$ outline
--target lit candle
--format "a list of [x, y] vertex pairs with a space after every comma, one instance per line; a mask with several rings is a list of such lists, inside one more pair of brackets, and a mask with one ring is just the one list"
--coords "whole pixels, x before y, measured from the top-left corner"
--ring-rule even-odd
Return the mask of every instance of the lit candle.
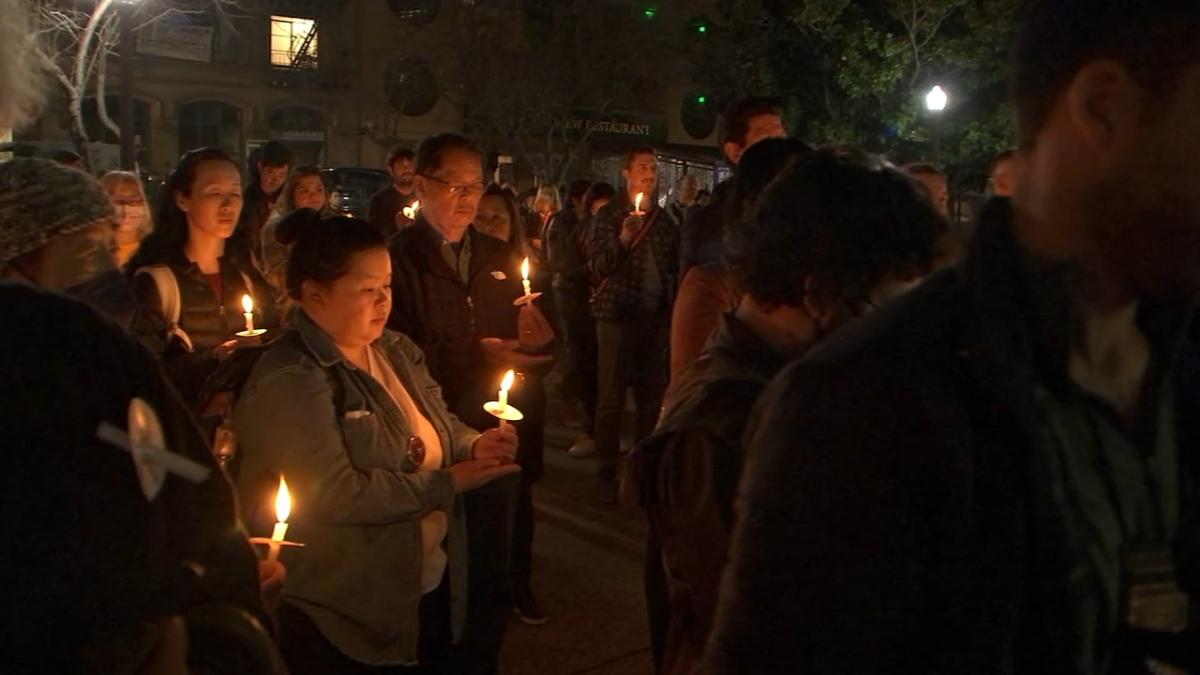
[[498, 401], [501, 411], [508, 407], [508, 395], [514, 381], [515, 375], [514, 371], [510, 369], [507, 372], [502, 381], [498, 396]]
[[505, 422], [519, 421], [525, 418], [522, 412], [508, 404], [508, 394], [514, 382], [515, 374], [513, 370], [508, 370], [502, 381], [498, 396], [498, 400], [485, 403], [483, 407], [487, 413], [500, 420], [500, 428], [504, 429]]
[[416, 201], [411, 206], [407, 206], [402, 209], [403, 215], [410, 220], [415, 220], [416, 217], [420, 209], [420, 202]]
[[252, 334], [255, 330], [253, 320], [254, 315], [253, 310], [254, 306], [252, 297], [247, 294], [242, 297], [242, 304], [246, 325], [246, 332]]
[[279, 488], [275, 500], [275, 508], [277, 520], [270, 540], [267, 561], [274, 562], [277, 558], [285, 537], [288, 527], [287, 520], [290, 515], [291, 505], [290, 495], [284, 479], [281, 475]]
[[635, 206], [634, 213], [642, 213], [641, 209], [641, 205], [644, 195], [644, 193], [639, 192], [635, 197]]
[[525, 297], [528, 298], [531, 294], [531, 283], [529, 279], [529, 258], [526, 256], [521, 266], [521, 272], [523, 280], [523, 286]]

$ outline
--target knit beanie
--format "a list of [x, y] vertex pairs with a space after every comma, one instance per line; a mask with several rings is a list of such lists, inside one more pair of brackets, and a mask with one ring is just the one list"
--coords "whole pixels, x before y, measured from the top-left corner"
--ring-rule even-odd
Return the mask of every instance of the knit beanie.
[[0, 164], [0, 263], [7, 262], [38, 249], [55, 237], [76, 232], [102, 220], [114, 218], [114, 211], [106, 193], [97, 181], [82, 171], [39, 158], [16, 158]]

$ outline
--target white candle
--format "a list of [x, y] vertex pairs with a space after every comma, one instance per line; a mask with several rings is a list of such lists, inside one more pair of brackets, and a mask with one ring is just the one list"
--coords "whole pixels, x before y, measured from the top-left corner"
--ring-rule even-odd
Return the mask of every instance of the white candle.
[[523, 282], [524, 295], [527, 299], [531, 294], [531, 283], [529, 279], [529, 272], [530, 266], [528, 257], [526, 257], [521, 266], [521, 271]]
[[253, 300], [249, 294], [243, 296], [242, 303], [246, 325], [246, 332], [250, 333], [254, 333], [253, 312]]
[[641, 203], [645, 194], [640, 192], [635, 196], [635, 210], [634, 208], [635, 213], [641, 213]]
[[514, 370], [509, 370], [503, 378], [498, 396], [498, 402], [502, 413], [508, 406], [508, 393], [512, 386], [515, 376]]
[[269, 545], [267, 561], [274, 562], [277, 558], [285, 538], [288, 527], [287, 520], [290, 514], [291, 506], [290, 494], [284, 479], [281, 475], [279, 489], [276, 496], [275, 509], [277, 518]]

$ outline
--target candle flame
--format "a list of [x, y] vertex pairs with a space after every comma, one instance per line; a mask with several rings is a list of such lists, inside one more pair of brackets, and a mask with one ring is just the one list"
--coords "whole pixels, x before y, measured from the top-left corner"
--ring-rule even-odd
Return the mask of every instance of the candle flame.
[[521, 273], [524, 280], [529, 280], [529, 272], [530, 266], [529, 259], [527, 256], [523, 261], [521, 268]]
[[253, 300], [251, 296], [247, 294], [248, 295], [243, 295], [242, 301], [242, 305], [244, 312], [248, 314], [253, 312]]
[[407, 206], [402, 209], [404, 216], [410, 220], [415, 218], [420, 209], [420, 201], [415, 201], [411, 206]]
[[644, 193], [639, 192], [635, 197], [635, 211], [640, 211], [641, 204], [643, 199]]
[[279, 488], [275, 500], [275, 507], [277, 522], [283, 523], [287, 521], [290, 515], [291, 507], [291, 503], [290, 494], [286, 482], [281, 475]]
[[501, 385], [501, 391], [508, 392], [511, 388], [514, 382], [515, 374], [513, 370], [508, 370], [503, 379]]

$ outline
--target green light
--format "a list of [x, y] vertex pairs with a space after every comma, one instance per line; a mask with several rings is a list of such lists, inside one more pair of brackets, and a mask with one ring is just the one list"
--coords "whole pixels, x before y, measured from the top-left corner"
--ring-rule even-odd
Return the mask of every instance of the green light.
[[707, 26], [702, 24], [697, 28], [697, 29], [699, 33], [703, 33], [702, 34], [707, 32]]
[[697, 103], [701, 104], [705, 104], [707, 102], [707, 98], [705, 95], [701, 95], [697, 97]]
[[648, 19], [653, 19], [656, 15], [657, 11], [655, 7], [646, 7], [644, 11], [644, 17]]

